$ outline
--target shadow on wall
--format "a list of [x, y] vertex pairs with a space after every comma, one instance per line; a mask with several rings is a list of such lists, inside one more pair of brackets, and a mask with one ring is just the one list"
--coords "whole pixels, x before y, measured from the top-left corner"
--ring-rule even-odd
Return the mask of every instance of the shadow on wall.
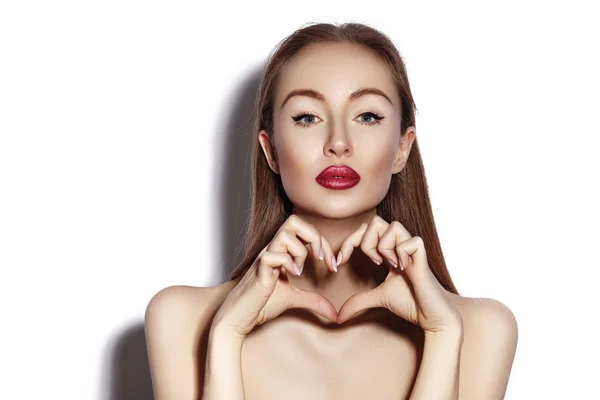
[[[220, 241], [214, 245], [220, 246], [218, 254], [224, 255], [216, 265], [210, 286], [225, 282], [228, 274], [241, 260], [243, 254], [241, 244], [248, 223], [250, 205], [251, 163], [251, 150], [255, 140], [254, 129], [256, 115], [255, 104], [261, 77], [265, 66], [261, 66], [253, 70], [240, 85], [237, 92], [233, 97], [230, 115], [223, 131], [223, 140], [215, 142], [222, 148], [216, 149], [213, 154], [216, 153], [214, 171], [221, 170], [221, 174], [216, 174], [212, 187], [217, 188], [216, 203], [213, 208], [219, 212], [220, 219], [213, 222], [220, 230]], [[223, 160], [219, 155], [222, 154]]]
[[153, 400], [152, 384], [148, 360], [144, 328], [144, 324], [136, 324], [118, 337], [111, 349], [113, 356], [108, 365], [110, 369], [110, 390], [107, 399], [112, 400]]
[[[228, 273], [241, 259], [242, 254], [240, 245], [249, 214], [250, 196], [250, 156], [254, 138], [253, 133], [255, 118], [255, 101], [263, 67], [252, 72], [240, 85], [238, 91], [234, 94], [229, 116], [222, 132], [216, 134], [224, 139], [215, 141], [224, 149], [217, 149], [212, 153], [216, 155], [213, 170], [221, 172], [214, 175], [217, 179], [208, 187], [218, 188], [216, 202], [212, 204], [220, 218], [212, 222], [221, 230], [219, 254], [226, 261], [215, 263], [212, 282], [203, 282], [206, 287], [224, 282]], [[113, 346], [108, 347], [109, 359], [108, 366], [109, 384], [107, 400], [153, 400], [153, 392], [143, 323], [132, 326], [117, 336]]]

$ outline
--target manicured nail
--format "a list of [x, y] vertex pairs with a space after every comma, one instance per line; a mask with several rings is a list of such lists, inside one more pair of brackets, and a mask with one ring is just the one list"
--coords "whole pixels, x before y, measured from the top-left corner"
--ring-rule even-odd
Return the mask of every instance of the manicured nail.
[[341, 250], [340, 250], [337, 257], [337, 266], [339, 266], [342, 260], [343, 256]]
[[336, 261], [335, 257], [332, 254], [331, 258], [332, 266], [335, 272], [337, 272], [337, 268]]
[[298, 276], [300, 276], [301, 272], [301, 271], [296, 263], [294, 261], [293, 266], [295, 271]]
[[382, 264], [380, 263], [382, 262], [375, 259], [371, 258], [374, 263], [378, 265]]
[[319, 253], [319, 258], [320, 260], [324, 260], [323, 248], [321, 246]]
[[395, 262], [388, 258], [388, 260], [390, 263], [391, 264], [395, 267], [393, 268], [397, 268], [398, 266]]

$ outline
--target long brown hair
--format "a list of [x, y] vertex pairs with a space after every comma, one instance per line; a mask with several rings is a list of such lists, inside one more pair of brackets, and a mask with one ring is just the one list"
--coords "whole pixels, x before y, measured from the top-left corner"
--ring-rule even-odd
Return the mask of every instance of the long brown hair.
[[[285, 193], [280, 177], [270, 169], [257, 139], [260, 131], [264, 129], [271, 135], [273, 131], [273, 104], [279, 72], [286, 63], [306, 45], [318, 43], [349, 43], [365, 46], [377, 52], [390, 68], [401, 100], [401, 136], [409, 126], [416, 126], [415, 119], [416, 106], [412, 96], [403, 59], [394, 44], [386, 35], [371, 27], [359, 23], [350, 22], [339, 25], [326, 23], [310, 24], [296, 31], [279, 43], [271, 54], [263, 74], [256, 101], [257, 113], [253, 145], [251, 196], [251, 204], [248, 228], [243, 239], [244, 255], [239, 265], [230, 272], [229, 279], [233, 280], [244, 275], [261, 251], [271, 240], [281, 226], [291, 214], [293, 205]], [[398, 221], [414, 236], [421, 236], [425, 245], [428, 263], [434, 275], [443, 287], [452, 293], [459, 294], [447, 270], [433, 216], [427, 184], [417, 139], [415, 138], [405, 167], [398, 173], [393, 175], [389, 189], [385, 197], [377, 206], [377, 214], [387, 222]]]

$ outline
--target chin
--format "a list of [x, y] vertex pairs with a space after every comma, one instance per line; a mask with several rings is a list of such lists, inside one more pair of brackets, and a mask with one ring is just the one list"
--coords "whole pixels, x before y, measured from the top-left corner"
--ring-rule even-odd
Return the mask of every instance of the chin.
[[364, 200], [359, 200], [361, 197], [353, 199], [356, 201], [351, 201], [337, 202], [333, 201], [328, 203], [323, 203], [318, 206], [318, 214], [322, 215], [324, 218], [341, 220], [355, 217], [368, 212], [376, 207], [378, 203], [372, 203], [365, 204]]

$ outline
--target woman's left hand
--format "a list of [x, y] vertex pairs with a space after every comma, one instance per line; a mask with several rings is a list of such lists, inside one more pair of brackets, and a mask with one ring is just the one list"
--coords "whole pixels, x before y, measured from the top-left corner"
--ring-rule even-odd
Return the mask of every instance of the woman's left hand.
[[337, 323], [343, 323], [365, 309], [379, 307], [384, 307], [405, 320], [421, 327], [426, 333], [437, 334], [444, 332], [462, 332], [462, 317], [446, 290], [439, 283], [429, 268], [423, 240], [418, 236], [412, 236], [397, 220], [389, 224], [379, 216], [374, 216], [370, 223], [364, 223], [343, 241], [338, 258], [342, 256], [340, 265], [348, 260], [355, 247], [359, 248], [376, 263], [382, 261], [382, 256], [386, 258], [390, 264], [390, 270], [384, 282], [375, 288], [355, 294], [346, 300], [338, 312]]

